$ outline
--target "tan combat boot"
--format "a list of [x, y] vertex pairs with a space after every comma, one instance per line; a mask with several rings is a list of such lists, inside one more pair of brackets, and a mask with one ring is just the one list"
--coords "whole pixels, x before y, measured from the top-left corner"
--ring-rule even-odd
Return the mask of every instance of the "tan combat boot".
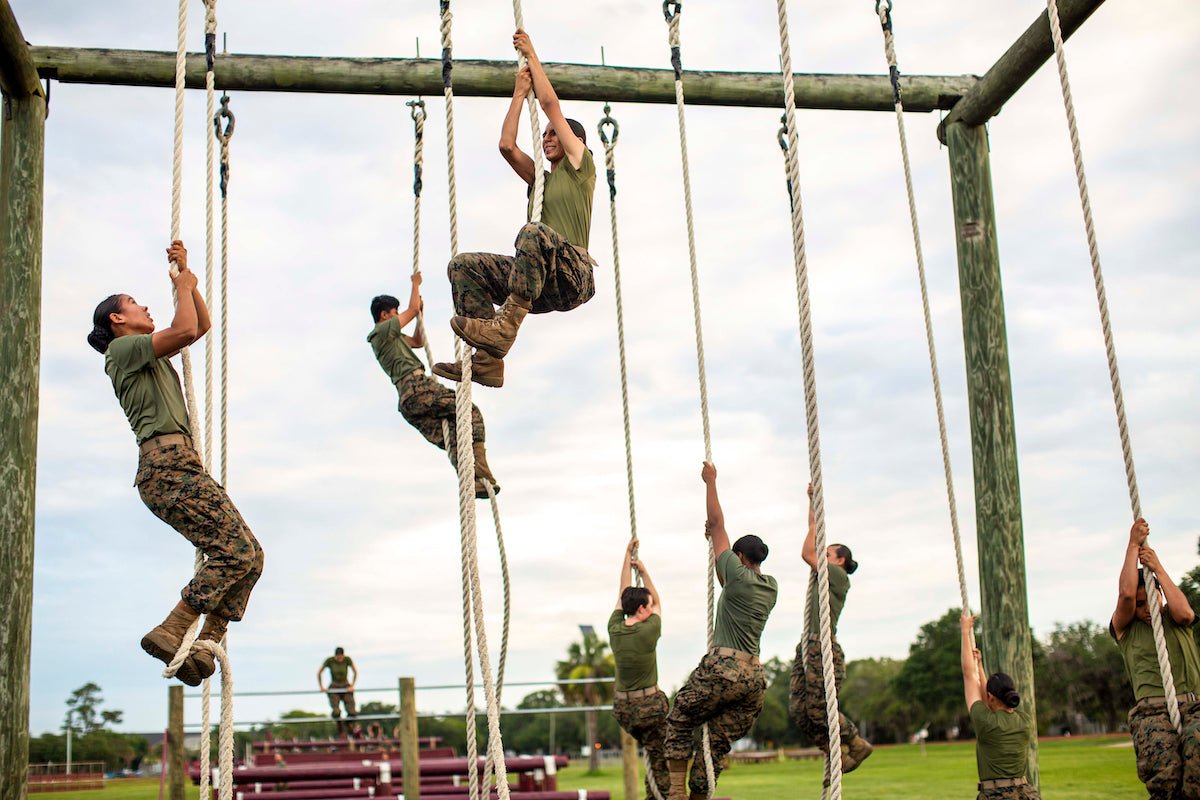
[[689, 800], [688, 779], [688, 759], [669, 759], [667, 763], [670, 777], [670, 790], [666, 800]]
[[483, 481], [491, 482], [494, 493], [499, 494], [500, 488], [495, 479], [487, 462], [485, 446], [484, 442], [473, 442], [473, 448], [475, 463], [475, 484], [476, 498], [481, 499], [490, 498]]
[[843, 773], [852, 772], [873, 753], [873, 746], [861, 736], [857, 736], [843, 747]]
[[[498, 388], [503, 385], [504, 377], [504, 364], [502, 359], [495, 358], [482, 350], [477, 350], [471, 359], [472, 373], [472, 381], [485, 387]], [[436, 362], [431, 371], [436, 375], [457, 382], [462, 380], [462, 372], [460, 362]]]
[[[205, 618], [204, 626], [196, 640], [207, 640], [219, 644], [223, 641], [228, 625], [228, 620], [214, 613], [209, 613]], [[216, 663], [212, 655], [207, 650], [197, 650], [190, 656], [198, 675], [202, 680], [211, 676], [216, 670]]]
[[[167, 664], [171, 662], [179, 648], [185, 634], [200, 613], [181, 599], [163, 622], [145, 635], [141, 641], [141, 647], [145, 652]], [[180, 666], [175, 676], [188, 686], [199, 686], [201, 681], [189, 656]]]
[[451, 321], [451, 326], [455, 333], [472, 346], [486, 352], [495, 358], [502, 359], [506, 356], [515, 340], [519, 326], [531, 308], [532, 302], [510, 294], [491, 319], [476, 319], [463, 316], [454, 316]]

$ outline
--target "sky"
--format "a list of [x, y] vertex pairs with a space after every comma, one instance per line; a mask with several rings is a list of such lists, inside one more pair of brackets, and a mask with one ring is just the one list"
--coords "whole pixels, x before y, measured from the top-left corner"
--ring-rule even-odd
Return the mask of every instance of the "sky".
[[[404, 296], [412, 263], [412, 127], [404, 99], [236, 92], [233, 98], [228, 491], [266, 549], [266, 568], [246, 615], [229, 633], [237, 689], [312, 691], [322, 659], [342, 645], [359, 666], [360, 700], [394, 701], [397, 677], [414, 676], [419, 687], [463, 681], [456, 480], [444, 457], [398, 417], [395, 394], [367, 346], [369, 298], [382, 291]], [[43, 324], [30, 725], [35, 734], [59, 727], [70, 691], [92, 680], [132, 732], [164, 728], [167, 684], [137, 642], [170, 609], [191, 572], [192, 549], [144, 508], [132, 486], [137, 449], [98, 356], [84, 343], [94, 305], [113, 291], [134, 294], [163, 322], [171, 317], [167, 274], [173, 93], [165, 89], [54, 85], [46, 134]], [[920, 626], [959, 603], [953, 551], [895, 119], [890, 113], [801, 111], [798, 122], [828, 527], [860, 563], [838, 632], [848, 658], [904, 657]], [[1185, 101], [1200, 21], [1195, 4], [1164, 0], [1152, 16], [1130, 2], [1104, 5], [1067, 47], [1145, 512], [1160, 556], [1174, 577], [1196, 566], [1200, 523], [1189, 509], [1200, 475], [1199, 375], [1200, 111]], [[1057, 74], [1044, 67], [989, 125], [1021, 481], [1031, 624], [1035, 632], [1111, 614], [1130, 512]], [[688, 108], [687, 117], [714, 452], [729, 532], [762, 535], [781, 594], [763, 637], [763, 656], [789, 657], [802, 629], [807, 455], [789, 219], [776, 109]], [[629, 535], [607, 191], [597, 187], [590, 250], [598, 261], [596, 298], [572, 313], [531, 316], [508, 360], [505, 387], [474, 392], [485, 417], [513, 584], [509, 681], [546, 681], [582, 623], [602, 627], [615, 602], [621, 555]], [[643, 558], [664, 595], [659, 683], [677, 688], [704, 652], [703, 454], [677, 127], [672, 107], [616, 104], [618, 208], [638, 524]], [[232, 53], [411, 57], [439, 50], [437, 3], [227, 1], [217, 11]], [[907, 115], [971, 602], [979, 606], [972, 473], [947, 155], [934, 136], [938, 115]], [[897, 5], [895, 27], [903, 73], [982, 74], [1045, 7], [1038, 2], [916, 0]], [[669, 67], [669, 53], [659, 3], [610, 0], [579, 4], [525, 0], [524, 19], [542, 60], [618, 65]], [[524, 188], [495, 150], [507, 100], [458, 98], [455, 104], [460, 249], [506, 252], [524, 219]], [[34, 44], [173, 49], [173, 3], [11, 0], [26, 37]], [[681, 26], [687, 69], [777, 71], [778, 33], [773, 4], [688, 4]], [[788, 7], [796, 71], [885, 73], [882, 38], [870, 5], [793, 0]], [[429, 97], [420, 250], [434, 356], [452, 353], [443, 101]], [[203, 280], [205, 115], [203, 91], [188, 92], [182, 233]], [[460, 0], [453, 6], [456, 56], [512, 60], [509, 5]], [[500, 586], [494, 533], [480, 505], [480, 558], [493, 659], [499, 645]], [[239, 698], [236, 718], [261, 721], [293, 708], [325, 710], [323, 697]], [[462, 708], [462, 689], [418, 691], [422, 711]], [[566, 111], [594, 132], [603, 102], [568, 102]], [[202, 48], [202, 4], [193, 3], [189, 41]]]

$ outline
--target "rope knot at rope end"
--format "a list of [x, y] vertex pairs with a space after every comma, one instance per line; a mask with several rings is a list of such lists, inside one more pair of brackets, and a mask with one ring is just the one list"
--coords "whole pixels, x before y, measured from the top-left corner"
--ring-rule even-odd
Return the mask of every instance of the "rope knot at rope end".
[[682, 12], [682, 0], [663, 0], [662, 8], [665, 21], [672, 22]]

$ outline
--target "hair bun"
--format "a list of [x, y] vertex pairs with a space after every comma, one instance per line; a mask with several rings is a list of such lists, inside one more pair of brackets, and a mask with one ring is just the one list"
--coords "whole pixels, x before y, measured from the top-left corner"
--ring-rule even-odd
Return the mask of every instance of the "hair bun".
[[852, 574], [858, 569], [858, 563], [852, 559], [848, 559], [845, 564], [844, 567], [847, 574]]
[[91, 347], [101, 354], [105, 354], [114, 337], [112, 333], [99, 325], [95, 325], [92, 331], [87, 335], [87, 341]]
[[1001, 699], [1007, 707], [1015, 709], [1020, 705], [1020, 697], [1015, 689], [1011, 689], [1005, 693]]

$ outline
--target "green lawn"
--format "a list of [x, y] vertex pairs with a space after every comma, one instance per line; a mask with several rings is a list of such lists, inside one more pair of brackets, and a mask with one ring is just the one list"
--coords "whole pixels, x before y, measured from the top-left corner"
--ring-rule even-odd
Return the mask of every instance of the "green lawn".
[[[919, 746], [880, 747], [865, 766], [845, 778], [843, 786], [846, 800], [970, 800], [975, 797], [974, 743], [930, 745], [922, 752]], [[1126, 737], [1042, 741], [1040, 758], [1043, 795], [1049, 800], [1132, 800], [1148, 796], [1136, 776], [1133, 752]], [[718, 795], [739, 800], [779, 800], [783, 798], [820, 798], [822, 766], [818, 760], [734, 766], [721, 777]], [[157, 800], [157, 778], [110, 780], [105, 790], [46, 795], [47, 800]], [[582, 788], [611, 791], [614, 800], [622, 798], [620, 767], [609, 768], [588, 776], [576, 763], [559, 774], [559, 789], [570, 790]], [[187, 800], [197, 800], [197, 789], [188, 782]]]

